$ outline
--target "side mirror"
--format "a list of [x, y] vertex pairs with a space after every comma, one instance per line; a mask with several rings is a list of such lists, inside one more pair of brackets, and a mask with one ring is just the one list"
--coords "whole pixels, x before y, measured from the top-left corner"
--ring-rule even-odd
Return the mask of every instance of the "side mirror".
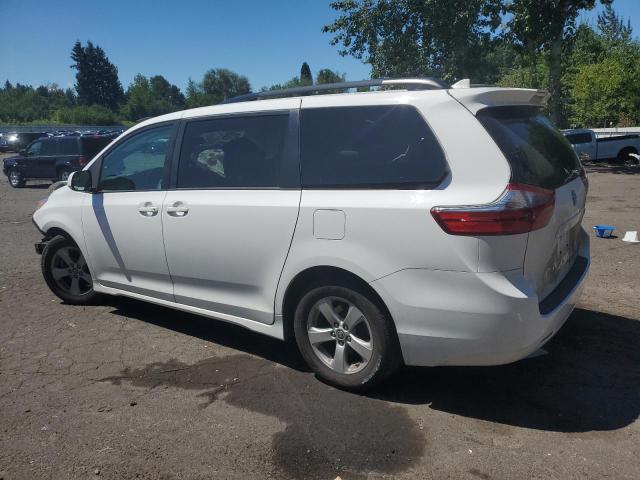
[[70, 175], [69, 180], [68, 180], [72, 190], [80, 192], [90, 193], [93, 191], [92, 182], [92, 178], [91, 171], [87, 170], [80, 171], [74, 172]]

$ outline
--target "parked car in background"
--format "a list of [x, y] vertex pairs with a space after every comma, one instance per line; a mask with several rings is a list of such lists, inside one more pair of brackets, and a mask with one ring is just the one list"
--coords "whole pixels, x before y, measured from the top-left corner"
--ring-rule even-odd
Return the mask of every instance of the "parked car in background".
[[[433, 79], [399, 79], [344, 83], [340, 88], [393, 85], [404, 90], [301, 96], [323, 86], [250, 94], [225, 104], [168, 114], [136, 124], [41, 204], [32, 219], [44, 238], [36, 247], [48, 288], [69, 304], [87, 304], [98, 294], [122, 295], [227, 321], [276, 338], [294, 340], [310, 368], [327, 381], [351, 390], [369, 387], [387, 378], [400, 365], [492, 365], [509, 363], [530, 355], [556, 334], [577, 304], [589, 264], [589, 237], [581, 226], [587, 192], [586, 173], [566, 140], [542, 113], [547, 93], [540, 90], [450, 87]], [[269, 94], [285, 98], [261, 99]]]
[[581, 160], [596, 161], [614, 160], [620, 162], [626, 162], [639, 163], [636, 156], [640, 151], [640, 135], [636, 134], [616, 135], [598, 138], [594, 130], [584, 129], [563, 130], [563, 134], [571, 144], [575, 152]]
[[71, 172], [81, 169], [101, 150], [113, 139], [108, 136], [79, 136], [77, 137], [45, 137], [35, 140], [25, 149], [21, 151], [20, 155], [7, 158], [3, 160], [3, 171], [8, 178], [11, 186], [15, 188], [23, 187], [28, 180], [37, 179], [66, 180]]
[[24, 148], [31, 143], [35, 139], [48, 136], [46, 132], [9, 132], [11, 133], [4, 134], [2, 138], [6, 139], [6, 144], [5, 151], [12, 151], [17, 152]]

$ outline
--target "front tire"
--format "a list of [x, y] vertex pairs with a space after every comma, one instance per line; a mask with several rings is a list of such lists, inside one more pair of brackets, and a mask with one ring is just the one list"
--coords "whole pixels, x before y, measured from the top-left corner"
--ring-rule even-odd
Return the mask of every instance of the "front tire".
[[97, 295], [93, 288], [93, 281], [85, 259], [82, 253], [76, 244], [66, 237], [59, 235], [48, 242], [42, 254], [41, 265], [43, 276], [48, 286], [54, 294], [67, 303], [78, 305], [85, 305], [91, 303]]
[[25, 186], [25, 180], [21, 172], [15, 168], [12, 168], [9, 172], [8, 176], [9, 184], [14, 188], [21, 188]]
[[320, 286], [309, 291], [301, 298], [295, 311], [294, 326], [296, 342], [303, 357], [310, 368], [320, 377], [327, 382], [338, 387], [353, 390], [364, 390], [379, 384], [394, 372], [401, 363], [401, 355], [395, 330], [391, 320], [366, 292], [336, 285], [334, 286]]

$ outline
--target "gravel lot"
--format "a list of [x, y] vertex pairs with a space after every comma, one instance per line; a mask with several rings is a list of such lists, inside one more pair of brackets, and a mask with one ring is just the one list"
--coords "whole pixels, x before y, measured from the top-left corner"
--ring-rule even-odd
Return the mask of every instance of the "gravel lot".
[[[282, 343], [226, 324], [130, 300], [108, 298], [101, 306], [77, 307], [62, 304], [45, 286], [32, 244], [40, 238], [29, 220], [35, 201], [46, 195], [48, 183], [14, 191], [2, 176], [0, 188], [0, 479], [74, 478], [257, 479], [469, 478], [474, 479], [553, 478], [640, 478], [640, 247], [615, 240], [592, 239], [593, 265], [582, 305], [547, 348], [549, 354], [498, 368], [405, 368], [379, 392], [364, 396], [345, 393], [320, 383]], [[640, 228], [640, 168], [590, 167], [591, 188], [585, 226], [606, 222], [617, 226], [619, 232]]]

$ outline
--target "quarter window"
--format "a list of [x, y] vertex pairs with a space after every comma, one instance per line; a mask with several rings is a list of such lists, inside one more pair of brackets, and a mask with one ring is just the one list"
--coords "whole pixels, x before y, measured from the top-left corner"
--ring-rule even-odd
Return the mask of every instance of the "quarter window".
[[407, 105], [385, 106], [342, 107], [302, 109], [301, 134], [302, 179], [304, 187], [319, 188], [432, 188], [440, 184], [449, 172], [444, 154], [434, 135], [415, 108]]
[[186, 126], [181, 149], [177, 179], [177, 188], [194, 189], [219, 188], [246, 188], [277, 187], [288, 124], [288, 114], [276, 114], [240, 116], [193, 121]]
[[125, 140], [104, 156], [102, 160], [99, 186], [99, 190], [104, 191], [158, 190], [164, 188], [163, 181], [167, 152], [174, 126], [168, 125], [144, 131]]

